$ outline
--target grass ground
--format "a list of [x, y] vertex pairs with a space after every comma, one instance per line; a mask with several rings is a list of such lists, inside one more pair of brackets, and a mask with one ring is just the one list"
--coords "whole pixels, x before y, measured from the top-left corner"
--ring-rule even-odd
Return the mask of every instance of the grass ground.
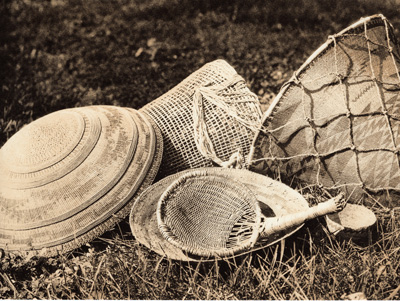
[[[226, 59], [244, 77], [265, 108], [282, 85], [311, 53], [331, 34], [337, 32], [361, 17], [377, 13], [384, 13], [395, 27], [399, 37], [400, 21], [398, 1], [306, 1], [223, 1], [200, 0], [195, 3], [188, 0], [107, 1], [59, 0], [2, 0], [0, 24], [0, 146], [25, 124], [53, 111], [70, 107], [97, 104], [110, 104], [138, 108], [167, 91], [205, 63], [218, 58]], [[339, 299], [349, 293], [362, 292], [370, 299], [400, 299], [400, 215], [398, 210], [384, 211], [375, 211], [379, 218], [372, 243], [366, 245], [338, 239], [328, 233], [322, 219], [308, 223], [298, 233], [281, 244], [228, 261], [196, 264], [175, 262], [158, 256], [137, 243], [131, 235], [126, 220], [111, 231], [75, 252], [49, 259], [33, 257], [28, 260], [0, 251], [0, 298], [76, 299]]]

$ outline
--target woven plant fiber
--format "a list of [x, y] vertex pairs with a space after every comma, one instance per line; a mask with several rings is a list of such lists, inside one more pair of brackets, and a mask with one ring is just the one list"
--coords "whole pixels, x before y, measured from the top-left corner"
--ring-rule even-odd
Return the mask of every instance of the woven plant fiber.
[[400, 177], [399, 149], [400, 109], [399, 95], [400, 87], [400, 57], [398, 45], [391, 26], [384, 16], [376, 15], [362, 19], [339, 33], [332, 36], [297, 70], [291, 80], [285, 84], [263, 117], [263, 126], [252, 144], [250, 170], [273, 176], [280, 175], [288, 181], [297, 179], [309, 185], [317, 185], [329, 189], [342, 189], [352, 202], [359, 202], [362, 195], [366, 196], [365, 201], [369, 206], [392, 207], [399, 205]]
[[[257, 239], [261, 221], [261, 214], [256, 197], [249, 188], [232, 178], [229, 182], [225, 177], [209, 176], [204, 172], [195, 171], [184, 175], [171, 184], [161, 197], [157, 209], [157, 217], [160, 230], [167, 240], [186, 251], [200, 256], [210, 256], [214, 254], [223, 255], [230, 255], [253, 246]], [[246, 233], [243, 235], [234, 235], [242, 231]]]
[[[144, 191], [136, 201], [132, 208], [129, 220], [132, 232], [136, 240], [147, 247], [160, 255], [176, 260], [191, 261], [211, 261], [217, 259], [226, 258], [243, 254], [269, 246], [281, 240], [297, 231], [302, 225], [290, 228], [270, 236], [257, 239], [253, 246], [248, 249], [240, 249], [235, 255], [217, 256], [211, 254], [208, 256], [200, 256], [193, 253], [189, 249], [185, 250], [167, 240], [160, 230], [157, 215], [157, 211], [162, 195], [179, 179], [193, 173], [200, 173], [207, 177], [215, 177], [220, 184], [225, 186], [227, 190], [231, 190], [233, 195], [239, 196], [245, 193], [244, 198], [248, 198], [252, 199], [255, 196], [262, 215], [268, 217], [278, 217], [300, 212], [309, 208], [307, 202], [302, 195], [285, 185], [268, 177], [243, 169], [231, 169], [215, 167], [211, 168], [200, 168], [187, 171], [183, 171], [165, 178], [152, 185]], [[192, 201], [207, 205], [204, 199], [197, 199]], [[217, 230], [212, 227], [211, 220], [208, 229], [210, 231]], [[202, 207], [196, 203], [193, 207]], [[175, 194], [176, 190], [168, 190]], [[201, 189], [201, 185], [195, 189]], [[223, 214], [223, 209], [219, 214]]]
[[240, 163], [245, 164], [252, 140], [261, 123], [261, 112], [258, 97], [248, 89], [245, 82], [228, 63], [222, 60], [216, 60], [205, 65], [193, 73], [172, 89], [160, 97], [144, 106], [139, 110], [149, 115], [161, 130], [164, 140], [164, 151], [162, 163], [160, 167], [160, 177], [166, 176], [185, 169], [228, 164], [233, 155], [244, 158]]
[[151, 184], [158, 170], [162, 155], [162, 137], [157, 128], [138, 111], [110, 106], [94, 106], [57, 111], [43, 117], [26, 126], [9, 139], [0, 151], [1, 178], [0, 195], [0, 248], [22, 254], [38, 254], [42, 256], [53, 256], [76, 248], [95, 238], [111, 228], [128, 214], [135, 195]]
[[157, 210], [157, 217], [159, 228], [166, 240], [188, 252], [201, 256], [229, 256], [252, 248], [259, 237], [267, 237], [303, 224], [307, 220], [342, 210], [346, 203], [342, 195], [319, 204], [304, 211], [284, 216], [264, 218], [255, 195], [247, 187], [233, 179], [210, 175], [203, 171], [188, 171], [169, 186], [159, 199]]

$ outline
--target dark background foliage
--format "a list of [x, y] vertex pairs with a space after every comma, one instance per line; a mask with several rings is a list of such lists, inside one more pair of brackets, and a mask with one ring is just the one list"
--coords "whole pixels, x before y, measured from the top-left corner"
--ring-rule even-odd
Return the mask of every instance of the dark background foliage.
[[329, 1], [325, 0], [275, 1], [181, 0], [159, 1], [153, 0], [141, 1], [115, 0], [111, 1], [55, 0], [19, 0], [11, 1], [1, 0], [0, 75], [2, 82], [0, 88], [0, 146], [24, 124], [53, 111], [69, 107], [96, 104], [111, 104], [138, 108], [167, 91], [205, 63], [218, 58], [226, 59], [247, 81], [252, 90], [258, 94], [262, 102], [267, 103], [276, 93], [282, 84], [320, 44], [324, 42], [329, 34], [334, 34], [363, 16], [383, 12], [395, 26], [398, 34], [399, 16], [396, 1]]

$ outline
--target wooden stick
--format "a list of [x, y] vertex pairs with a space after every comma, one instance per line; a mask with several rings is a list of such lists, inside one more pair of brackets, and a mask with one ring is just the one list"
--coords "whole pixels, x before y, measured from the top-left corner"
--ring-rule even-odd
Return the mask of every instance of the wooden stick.
[[346, 204], [346, 201], [343, 194], [340, 194], [335, 197], [325, 202], [317, 204], [317, 206], [311, 207], [305, 211], [278, 217], [266, 218], [265, 222], [263, 222], [260, 232], [260, 236], [263, 237], [269, 236], [279, 232], [293, 227], [298, 226], [307, 221], [324, 215], [334, 213], [343, 210]]

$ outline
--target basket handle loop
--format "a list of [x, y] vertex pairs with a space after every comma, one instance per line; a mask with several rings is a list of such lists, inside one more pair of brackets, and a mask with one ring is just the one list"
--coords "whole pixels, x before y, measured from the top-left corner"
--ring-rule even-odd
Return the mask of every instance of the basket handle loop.
[[[256, 133], [260, 129], [262, 113], [258, 103], [258, 97], [253, 93], [251, 93], [251, 99], [243, 100], [243, 92], [239, 91], [226, 91], [226, 89], [244, 80], [244, 79], [236, 73], [231, 79], [220, 84], [203, 86], [196, 89], [193, 95], [193, 116], [194, 138], [197, 148], [203, 156], [210, 159], [220, 166], [230, 168], [230, 167], [241, 168], [244, 164], [244, 159], [240, 150], [232, 154], [231, 155], [228, 161], [221, 160], [217, 155], [213, 144], [209, 135], [204, 108], [204, 99], [222, 110], [228, 115], [232, 117], [237, 122]], [[239, 102], [253, 102], [257, 111], [256, 116], [248, 116], [251, 118], [243, 118], [234, 105]], [[235, 97], [235, 101], [230, 100]], [[246, 95], [249, 94], [247, 90]]]

